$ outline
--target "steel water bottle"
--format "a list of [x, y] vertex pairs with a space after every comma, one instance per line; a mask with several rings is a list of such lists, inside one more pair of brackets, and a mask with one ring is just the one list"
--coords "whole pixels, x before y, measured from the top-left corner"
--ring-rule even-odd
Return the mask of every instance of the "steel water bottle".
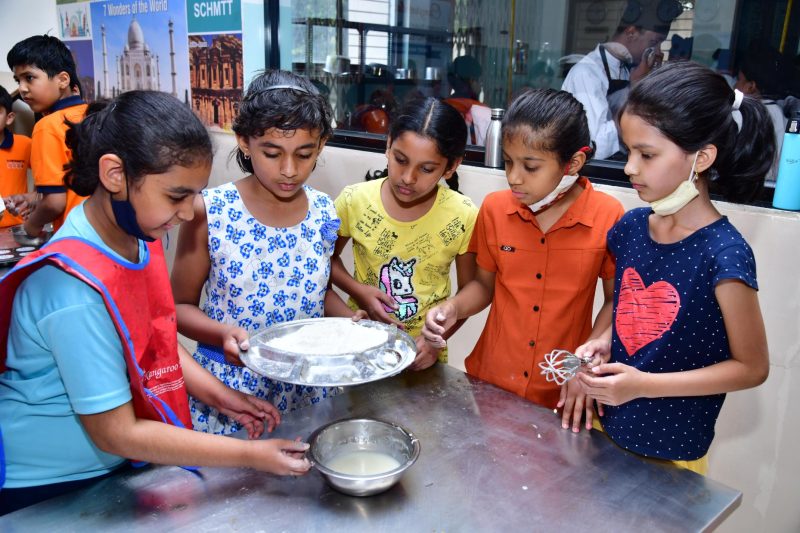
[[795, 112], [788, 122], [784, 136], [780, 157], [775, 190], [773, 200], [773, 207], [788, 210], [800, 210], [800, 112]]
[[485, 140], [485, 166], [495, 168], [500, 168], [503, 166], [502, 151], [502, 125], [501, 121], [504, 114], [504, 109], [500, 108], [493, 108], [491, 111], [491, 121], [488, 128]]

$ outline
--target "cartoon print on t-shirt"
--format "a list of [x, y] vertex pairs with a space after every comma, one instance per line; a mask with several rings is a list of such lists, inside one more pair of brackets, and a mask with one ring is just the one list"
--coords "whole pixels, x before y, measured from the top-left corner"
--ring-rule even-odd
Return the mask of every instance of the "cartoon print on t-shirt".
[[381, 266], [379, 282], [380, 288], [399, 305], [396, 311], [384, 304], [384, 309], [389, 313], [394, 313], [401, 322], [411, 317], [417, 313], [418, 307], [418, 299], [413, 296], [414, 288], [411, 281], [414, 273], [413, 265], [417, 262], [415, 257], [405, 263], [397, 257], [393, 257], [388, 264]]
[[675, 287], [665, 281], [658, 281], [646, 287], [639, 273], [634, 268], [630, 267], [623, 272], [617, 307], [615, 322], [617, 333], [628, 355], [632, 356], [641, 348], [660, 337], [669, 330], [675, 319], [680, 307], [680, 296]]

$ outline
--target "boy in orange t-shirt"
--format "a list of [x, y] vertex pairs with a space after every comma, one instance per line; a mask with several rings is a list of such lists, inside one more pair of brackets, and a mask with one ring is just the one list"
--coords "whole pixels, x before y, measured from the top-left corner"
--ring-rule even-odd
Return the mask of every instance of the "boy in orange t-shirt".
[[8, 54], [7, 61], [19, 86], [20, 95], [33, 111], [45, 115], [34, 125], [30, 161], [36, 194], [12, 196], [9, 208], [12, 213], [23, 216], [25, 231], [32, 236], [40, 234], [45, 225], [52, 222], [56, 231], [61, 226], [70, 210], [84, 200], [66, 187], [64, 180], [64, 165], [70, 161], [71, 153], [65, 142], [67, 122], [80, 122], [83, 118], [87, 107], [80, 96], [81, 90], [74, 61], [70, 52], [64, 43], [55, 37], [45, 35], [28, 37], [14, 45]]
[[[25, 194], [27, 190], [27, 171], [29, 166], [31, 147], [31, 140], [26, 136], [13, 134], [10, 129], [15, 118], [15, 114], [12, 109], [13, 100], [4, 87], [0, 86], [0, 136], [0, 200], [14, 195]], [[0, 219], [0, 228], [12, 226], [24, 223], [21, 218], [7, 212]]]

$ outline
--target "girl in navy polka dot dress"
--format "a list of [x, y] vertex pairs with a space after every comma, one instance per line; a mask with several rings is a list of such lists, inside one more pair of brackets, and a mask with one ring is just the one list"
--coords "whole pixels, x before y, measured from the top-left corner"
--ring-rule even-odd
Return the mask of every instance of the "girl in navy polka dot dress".
[[619, 446], [644, 456], [668, 460], [704, 474], [707, 468], [706, 454], [714, 436], [714, 425], [727, 392], [755, 387], [766, 380], [769, 369], [766, 335], [758, 300], [754, 254], [741, 235], [710, 201], [709, 190], [732, 200], [748, 200], [758, 193], [775, 154], [769, 115], [758, 101], [733, 91], [722, 76], [703, 66], [685, 61], [660, 68], [634, 87], [620, 115], [621, 137], [630, 151], [625, 170], [635, 190], [651, 207], [630, 210], [609, 233], [608, 244], [616, 259], [613, 326], [601, 337], [578, 348], [578, 355], [595, 355], [595, 367], [577, 377], [588, 396], [596, 400], [603, 429]]
[[[268, 71], [251, 81], [233, 125], [238, 145], [236, 156], [241, 170], [250, 174], [243, 179], [204, 191], [195, 201], [195, 218], [182, 227], [172, 277], [179, 332], [199, 342], [194, 359], [231, 388], [272, 402], [281, 413], [315, 404], [336, 393], [338, 389], [292, 385], [261, 376], [240, 365], [239, 351], [248, 348], [248, 337], [280, 322], [324, 316], [353, 316], [353, 312], [329, 286], [330, 264], [340, 222], [331, 197], [305, 185], [325, 144], [332, 133], [330, 106], [309, 80], [283, 71]], [[195, 429], [217, 434], [227, 434], [242, 428], [238, 421], [191, 396], [190, 407]]]

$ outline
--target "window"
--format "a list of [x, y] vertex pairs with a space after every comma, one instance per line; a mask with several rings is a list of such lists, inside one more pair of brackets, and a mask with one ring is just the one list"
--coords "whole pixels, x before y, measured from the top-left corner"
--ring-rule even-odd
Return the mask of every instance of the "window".
[[[429, 95], [447, 99], [467, 114], [471, 106], [507, 107], [514, 95], [525, 87], [552, 87], [583, 93], [578, 99], [595, 98], [601, 110], [588, 118], [599, 151], [590, 169], [598, 176], [625, 180], [622, 168], [625, 156], [620, 150], [608, 100], [596, 81], [577, 80], [569, 72], [586, 56], [598, 56], [600, 43], [620, 42], [619, 32], [630, 26], [649, 33], [649, 42], [628, 48], [603, 47], [612, 57], [609, 72], [597, 71], [597, 80], [627, 78], [630, 74], [621, 63], [639, 64], [643, 58], [656, 62], [690, 59], [718, 69], [734, 85], [747, 72], [764, 101], [781, 108], [800, 94], [800, 4], [786, 0], [522, 0], [493, 2], [485, 0], [296, 0], [279, 3], [280, 29], [291, 28], [290, 39], [281, 38], [279, 53], [267, 57], [268, 64], [308, 76], [331, 96], [338, 142], [380, 144], [395, 111], [403, 101], [416, 95]], [[483, 124], [475, 120], [468, 160], [482, 161]], [[591, 82], [596, 94], [587, 96], [585, 89]]]

